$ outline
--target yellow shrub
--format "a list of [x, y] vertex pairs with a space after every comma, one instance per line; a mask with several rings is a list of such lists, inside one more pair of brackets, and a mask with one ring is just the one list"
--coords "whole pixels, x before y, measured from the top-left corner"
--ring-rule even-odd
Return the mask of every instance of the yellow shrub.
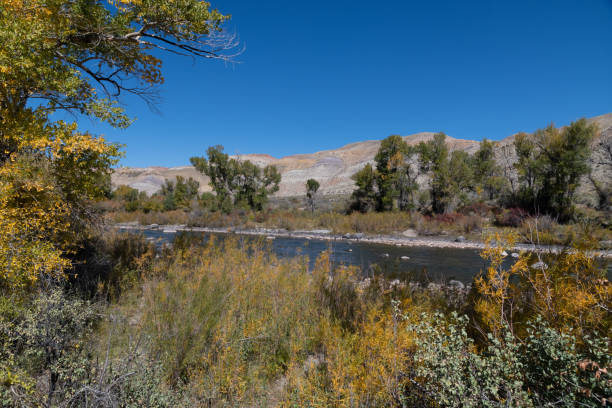
[[254, 244], [241, 249], [236, 241], [228, 240], [218, 246], [212, 243], [206, 247], [187, 250], [169, 264], [164, 279], [150, 282], [145, 292], [146, 325], [154, 341], [155, 349], [160, 353], [171, 382], [190, 381], [198, 400], [223, 401], [230, 404], [244, 404], [265, 398], [268, 384], [283, 374], [291, 364], [299, 364], [312, 352], [316, 331], [316, 311], [311, 281], [303, 261], [281, 262], [260, 245]]
[[501, 237], [497, 234], [494, 245], [492, 239], [487, 240], [487, 247], [480, 253], [491, 265], [476, 278], [474, 284], [473, 310], [476, 321], [484, 330], [498, 337], [504, 324], [516, 331], [522, 332], [526, 322], [536, 316], [541, 316], [553, 327], [565, 332], [571, 332], [580, 339], [585, 335], [596, 331], [601, 334], [609, 332], [612, 321], [609, 311], [612, 306], [612, 287], [606, 276], [606, 270], [599, 265], [597, 260], [586, 248], [575, 248], [558, 253], [552, 252], [535, 254], [523, 253], [508, 270], [502, 266], [505, 250], [510, 251], [516, 241], [514, 236]]

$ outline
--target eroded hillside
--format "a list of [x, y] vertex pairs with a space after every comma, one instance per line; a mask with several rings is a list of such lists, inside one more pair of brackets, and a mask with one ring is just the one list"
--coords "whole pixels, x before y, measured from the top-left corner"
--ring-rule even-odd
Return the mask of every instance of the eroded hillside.
[[[278, 158], [263, 154], [252, 154], [240, 155], [239, 159], [248, 160], [262, 166], [273, 164], [278, 167], [283, 176], [277, 196], [284, 197], [305, 194], [305, 183], [308, 178], [315, 178], [321, 183], [321, 194], [349, 194], [354, 188], [354, 184], [350, 177], [367, 163], [372, 162], [380, 144], [378, 140], [353, 143], [334, 150], [320, 151], [315, 153], [294, 155]], [[207, 177], [199, 173], [191, 166], [182, 166], [169, 168], [161, 167], [131, 168], [120, 168], [115, 170], [112, 178], [113, 186], [125, 184], [150, 194], [159, 190], [165, 179], [173, 179], [178, 175], [185, 177], [192, 177], [200, 182], [201, 191], [210, 191]], [[612, 180], [612, 167], [609, 162], [609, 158], [602, 149], [600, 141], [612, 139], [612, 113], [588, 119], [599, 124], [600, 134], [593, 144], [594, 153], [591, 159], [591, 166], [596, 177], [606, 183]], [[513, 145], [514, 134], [496, 143], [496, 158], [512, 174], [512, 165], [515, 160]], [[460, 149], [472, 153], [478, 149], [479, 141], [457, 139], [447, 136], [447, 142], [452, 150]], [[578, 193], [584, 201], [596, 200], [596, 190], [585, 176]], [[433, 138], [434, 132], [423, 132], [403, 137], [411, 145]]]

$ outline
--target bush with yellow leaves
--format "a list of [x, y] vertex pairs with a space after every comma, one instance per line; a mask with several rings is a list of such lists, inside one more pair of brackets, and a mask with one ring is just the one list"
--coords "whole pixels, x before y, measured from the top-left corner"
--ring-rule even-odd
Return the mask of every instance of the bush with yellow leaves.
[[[114, 163], [117, 155], [117, 145], [107, 144], [104, 140], [77, 133], [73, 127], [59, 123], [51, 129], [47, 126], [28, 130], [43, 132], [32, 139], [22, 138], [17, 147], [0, 165], [0, 287], [12, 290], [23, 289], [33, 286], [42, 275], [61, 279], [70, 264], [69, 256], [77, 249], [84, 232], [94, 220], [94, 214], [87, 203], [102, 196], [110, 173], [110, 165]], [[7, 137], [6, 128], [2, 135]]]
[[516, 237], [511, 235], [504, 237], [497, 235], [487, 240], [487, 248], [482, 251], [482, 257], [490, 262], [488, 268], [475, 278], [473, 291], [471, 299], [474, 321], [483, 333], [492, 333], [497, 337], [502, 327], [507, 326], [518, 335], [524, 334], [527, 321], [539, 316], [556, 329], [575, 335], [579, 340], [587, 335], [610, 333], [612, 325], [612, 286], [607, 279], [606, 269], [591, 250], [577, 247], [555, 251], [529, 253], [525, 251], [508, 269], [504, 265], [504, 259], [513, 248], [516, 242]]

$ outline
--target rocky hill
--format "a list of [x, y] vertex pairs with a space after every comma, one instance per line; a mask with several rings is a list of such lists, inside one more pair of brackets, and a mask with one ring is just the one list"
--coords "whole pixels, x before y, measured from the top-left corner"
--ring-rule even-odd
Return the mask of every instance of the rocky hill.
[[[249, 160], [261, 166], [275, 164], [283, 176], [277, 196], [282, 197], [301, 195], [305, 194], [305, 183], [308, 178], [315, 178], [321, 183], [321, 194], [349, 194], [354, 188], [354, 184], [350, 177], [367, 163], [372, 162], [380, 143], [379, 139], [349, 144], [338, 149], [276, 158], [265, 154], [249, 154], [237, 156], [242, 160]], [[166, 179], [173, 179], [177, 176], [192, 177], [200, 182], [201, 191], [210, 191], [207, 177], [199, 173], [191, 166], [169, 168], [159, 167], [135, 168], [117, 168], [112, 177], [113, 186], [124, 184], [149, 193], [157, 191]], [[513, 146], [514, 134], [496, 143], [496, 153], [498, 160], [509, 168], [515, 159]], [[601, 131], [600, 137], [594, 144], [594, 147], [601, 138], [612, 137], [612, 113], [588, 119], [598, 124]], [[447, 142], [452, 150], [460, 149], [472, 153], [478, 149], [479, 141], [456, 139], [448, 136]], [[424, 132], [403, 137], [411, 145], [432, 139], [434, 133]], [[612, 175], [606, 173], [606, 166], [600, 166], [604, 176], [601, 180], [612, 180]], [[585, 186], [582, 191], [586, 194], [593, 194], [592, 187]]]

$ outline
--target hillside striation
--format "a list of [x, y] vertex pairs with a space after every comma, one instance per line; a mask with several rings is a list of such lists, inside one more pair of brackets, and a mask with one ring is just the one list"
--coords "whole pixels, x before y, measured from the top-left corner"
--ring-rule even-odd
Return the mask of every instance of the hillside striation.
[[[313, 178], [321, 183], [320, 193], [325, 194], [349, 194], [354, 190], [354, 184], [350, 177], [368, 163], [372, 163], [380, 144], [379, 139], [349, 144], [334, 150], [321, 151], [309, 154], [300, 154], [277, 158], [264, 154], [248, 154], [237, 156], [240, 160], [249, 160], [261, 166], [272, 164], [277, 166], [283, 176], [277, 196], [282, 197], [304, 195], [306, 179]], [[176, 176], [191, 177], [199, 181], [201, 192], [211, 191], [207, 177], [199, 173], [191, 166], [173, 167], [117, 168], [112, 176], [113, 187], [124, 184], [150, 194], [159, 190], [166, 179], [174, 180]], [[515, 159], [513, 144], [515, 134], [496, 142], [496, 157], [500, 163], [510, 168]], [[598, 138], [594, 142], [594, 160], [601, 155], [596, 150], [601, 139], [612, 137], [612, 113], [588, 119], [598, 124], [600, 131]], [[447, 136], [447, 142], [452, 150], [463, 150], [469, 153], [473, 153], [478, 150], [479, 141], [457, 139]], [[409, 145], [413, 145], [432, 139], [434, 132], [423, 132], [403, 137]], [[596, 175], [601, 180], [611, 180], [610, 165], [603, 165], [593, 162], [592, 166]], [[588, 180], [584, 180], [578, 193], [590, 197], [595, 193]]]

